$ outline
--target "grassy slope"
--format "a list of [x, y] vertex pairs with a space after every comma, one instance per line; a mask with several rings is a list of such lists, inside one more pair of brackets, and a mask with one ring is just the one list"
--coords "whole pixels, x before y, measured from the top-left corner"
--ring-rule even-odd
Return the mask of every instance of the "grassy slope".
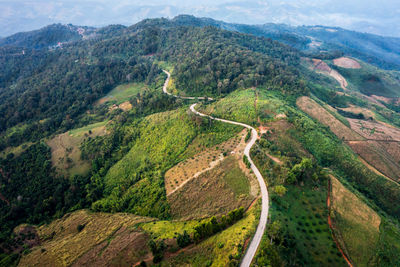
[[215, 133], [213, 141], [215, 142], [213, 145], [220, 143], [232, 137], [238, 130], [238, 128], [226, 126], [222, 123], [202, 124], [202, 120], [199, 121], [195, 118], [191, 119], [192, 115], [187, 113], [187, 107], [180, 109], [151, 115], [143, 119], [143, 120], [136, 129], [138, 137], [131, 149], [126, 155], [109, 170], [104, 180], [106, 196], [92, 205], [95, 210], [112, 211], [126, 210], [138, 214], [150, 216], [160, 216], [164, 217], [168, 216], [168, 207], [166, 200], [163, 175], [170, 168], [183, 159], [182, 156], [185, 151], [194, 138], [200, 133]]
[[342, 244], [346, 249], [351, 257], [352, 262], [358, 266], [367, 266], [375, 260], [376, 250], [379, 238], [379, 229], [381, 221], [380, 216], [353, 193], [347, 189], [335, 178], [331, 176], [332, 186], [332, 193], [331, 197], [332, 209], [332, 218], [335, 224], [335, 227], [339, 234], [337, 235]]
[[90, 163], [81, 159], [81, 155], [80, 146], [85, 139], [89, 137], [93, 138], [99, 136], [106, 134], [106, 127], [107, 121], [91, 124], [81, 128], [75, 129], [65, 133], [56, 136], [50, 140], [46, 141], [51, 149], [52, 155], [52, 163], [54, 167], [56, 167], [58, 173], [66, 175], [68, 177], [75, 175], [83, 175], [87, 174], [90, 168]]
[[107, 103], [107, 105], [113, 104], [117, 104], [118, 105], [126, 101], [129, 101], [129, 99], [137, 94], [142, 91], [146, 90], [147, 86], [143, 83], [130, 83], [126, 84], [123, 84], [118, 86], [112, 90], [105, 96], [98, 101], [98, 103]]
[[361, 62], [361, 69], [352, 69], [344, 68], [331, 64], [332, 67], [345, 77], [349, 85], [348, 88], [354, 90], [359, 91], [364, 94], [369, 95], [375, 95], [389, 97], [400, 97], [400, 81], [388, 71], [385, 71], [363, 62]]
[[222, 161], [218, 166], [194, 179], [191, 180], [182, 187], [172, 194], [168, 196], [168, 201], [170, 205], [171, 214], [175, 218], [201, 218], [205, 216], [221, 215], [229, 212], [229, 211], [242, 206], [246, 208], [249, 206], [254, 198], [254, 196], [250, 196], [250, 188], [248, 179], [238, 165], [238, 159], [233, 156], [229, 156]]
[[229, 266], [229, 263], [238, 264], [239, 261], [235, 259], [231, 260], [230, 258], [238, 258], [244, 253], [242, 248], [246, 240], [248, 240], [254, 233], [257, 226], [259, 213], [260, 213], [260, 204], [258, 201], [254, 206], [247, 211], [245, 217], [230, 227], [219, 233], [190, 248], [185, 251], [180, 253], [175, 257], [165, 260], [162, 264], [162, 266], [195, 266], [199, 267], [206, 266], [213, 266], [217, 267], [222, 266]]

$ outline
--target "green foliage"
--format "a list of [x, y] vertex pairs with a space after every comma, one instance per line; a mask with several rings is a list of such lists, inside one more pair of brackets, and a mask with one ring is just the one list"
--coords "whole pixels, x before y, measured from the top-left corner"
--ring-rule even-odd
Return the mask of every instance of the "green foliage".
[[158, 263], [163, 259], [163, 255], [166, 248], [166, 246], [163, 240], [159, 241], [150, 240], [148, 243], [148, 245], [153, 255], [153, 261], [154, 263]]
[[400, 97], [400, 92], [399, 88], [400, 84], [400, 80], [387, 71], [384, 71], [372, 66], [362, 62], [362, 68], [358, 69], [344, 68], [333, 65], [332, 67], [336, 68], [340, 74], [342, 74], [349, 84], [349, 88], [360, 91], [362, 93], [368, 95], [376, 95], [388, 97]]
[[147, 215], [165, 218], [168, 216], [168, 208], [163, 183], [163, 173], [172, 166], [177, 163], [177, 157], [185, 150], [187, 146], [196, 135], [196, 129], [190, 119], [182, 110], [156, 114], [146, 118], [137, 125], [137, 138], [129, 152], [116, 164], [108, 171], [104, 179], [104, 185], [105, 197], [92, 205], [93, 210], [112, 211], [120, 211], [125, 210], [142, 215]]
[[0, 237], [1, 247], [11, 250], [16, 246], [14, 239], [9, 236], [13, 228], [22, 223], [26, 222], [35, 224], [51, 220], [54, 215], [62, 213], [82, 200], [81, 190], [83, 190], [86, 181], [80, 177], [75, 177], [71, 181], [67, 180], [62, 177], [56, 177], [51, 166], [50, 155], [50, 150], [44, 143], [32, 144], [24, 153], [17, 157], [0, 159], [0, 178], [2, 199], [0, 202], [0, 227], [1, 233]]
[[209, 221], [203, 222], [198, 225], [194, 228], [194, 231], [193, 238], [195, 242], [198, 242], [217, 233], [217, 232], [221, 231], [225, 229], [239, 220], [243, 218], [244, 214], [244, 207], [239, 207], [241, 208], [230, 211], [227, 215], [228, 216], [222, 216], [218, 221], [216, 217], [212, 217]]
[[271, 219], [268, 224], [258, 252], [255, 259], [259, 266], [283, 266], [285, 262], [288, 266], [344, 266], [345, 262], [332, 238], [327, 219], [326, 194], [326, 184], [320, 182], [316, 184], [306, 180], [303, 186], [293, 185], [287, 186], [288, 190], [284, 196], [274, 199], [270, 209]]
[[249, 129], [247, 129], [247, 133], [245, 138], [245, 142], [246, 142], [250, 139], [251, 135], [251, 130]]
[[273, 191], [277, 194], [282, 197], [283, 196], [286, 194], [287, 190], [287, 188], [286, 188], [282, 185], [278, 185], [274, 187], [273, 186]]
[[374, 201], [377, 206], [381, 207], [384, 211], [393, 216], [400, 218], [400, 196], [400, 187], [380, 176], [372, 172], [361, 163], [350, 149], [346, 147], [332, 134], [327, 132], [326, 128], [314, 122], [305, 116], [298, 113], [290, 113], [290, 120], [296, 127], [296, 131], [293, 131], [293, 137], [299, 140], [304, 146], [308, 150], [312, 153], [320, 165], [332, 168], [343, 176], [353, 186], [367, 197]]
[[297, 164], [295, 164], [289, 172], [287, 180], [288, 184], [305, 182], [307, 180], [313, 180], [314, 182], [318, 182], [319, 177], [321, 169], [319, 168], [318, 167], [315, 163], [313, 164], [311, 159], [305, 158], [303, 158], [301, 162]]
[[190, 236], [187, 232], [186, 230], [182, 233], [184, 234], [178, 234], [177, 238], [177, 242], [178, 246], [182, 248], [187, 246], [188, 245], [192, 243], [192, 240]]
[[249, 167], [250, 169], [251, 165], [249, 161], [247, 156], [245, 155], [243, 155], [243, 161], [248, 169]]
[[297, 69], [288, 66], [287, 62], [291, 62], [294, 66], [298, 61], [298, 56], [289, 48], [266, 39], [220, 30], [213, 27], [196, 28], [188, 27], [183, 27], [178, 30], [174, 29], [168, 32], [167, 46], [162, 57], [175, 63], [174, 74], [174, 81], [177, 89], [182, 90], [191, 95], [219, 95], [228, 93], [234, 90], [265, 84], [279, 90], [290, 93], [306, 93], [305, 83], [297, 78]]

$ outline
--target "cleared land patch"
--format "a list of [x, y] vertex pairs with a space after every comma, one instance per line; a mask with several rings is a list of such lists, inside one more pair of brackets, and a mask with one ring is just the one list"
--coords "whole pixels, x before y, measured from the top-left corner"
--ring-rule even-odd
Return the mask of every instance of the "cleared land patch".
[[106, 129], [105, 125], [107, 121], [102, 122], [93, 124], [58, 135], [51, 139], [47, 143], [51, 149], [52, 159], [52, 165], [56, 168], [57, 172], [64, 175], [85, 174], [90, 167], [90, 163], [81, 159], [81, 152], [79, 148], [81, 144], [86, 138], [91, 137], [101, 136], [106, 134]]
[[[400, 175], [400, 171], [399, 158], [392, 157], [392, 155], [388, 153], [386, 147], [381, 145], [384, 142], [370, 141], [349, 141], [348, 144], [353, 150], [356, 153], [362, 157], [363, 159], [385, 175], [396, 181], [399, 181]], [[392, 143], [393, 149], [391, 150], [392, 154], [399, 154], [399, 143]], [[388, 146], [388, 144], [385, 145]]]
[[326, 110], [321, 106], [309, 97], [304, 96], [298, 98], [296, 102], [297, 106], [302, 110], [312, 117], [316, 119], [321, 123], [329, 127], [332, 132], [336, 134], [339, 138], [347, 140], [363, 140], [364, 138], [358, 134], [347, 127]]
[[[302, 110], [323, 124], [327, 126], [340, 138], [346, 141], [353, 151], [359, 155], [366, 162], [371, 165], [377, 170], [393, 180], [398, 181], [400, 176], [400, 164], [396, 157], [399, 153], [399, 150], [397, 141], [400, 141], [400, 130], [396, 128], [384, 125], [377, 122], [355, 119], [347, 119], [351, 126], [351, 130], [343, 124], [332, 115], [313, 100], [308, 97], [299, 97], [296, 103]], [[388, 144], [382, 145], [385, 142], [389, 142], [393, 144], [393, 146], [388, 154], [387, 148]], [[370, 168], [367, 164], [366, 166]]]
[[172, 215], [177, 218], [200, 218], [223, 214], [241, 206], [248, 208], [256, 195], [251, 194], [250, 183], [248, 179], [241, 169], [235, 156], [229, 156], [222, 161], [217, 167], [200, 175], [196, 179], [192, 179], [183, 186], [167, 197]]
[[360, 107], [350, 104], [349, 107], [344, 108], [340, 108], [340, 110], [344, 110], [343, 111], [352, 113], [357, 115], [358, 114], [362, 114], [366, 119], [371, 118], [376, 119], [376, 114], [369, 109]]
[[341, 57], [333, 60], [333, 63], [337, 66], [345, 68], [357, 69], [361, 68], [361, 66], [356, 60], [349, 58], [345, 57]]
[[328, 65], [328, 64], [323, 61], [319, 59], [305, 59], [307, 60], [313, 64], [313, 65], [312, 69], [316, 71], [317, 72], [330, 76], [340, 83], [340, 85], [343, 90], [347, 90], [347, 88], [348, 84], [346, 80], [340, 73], [335, 70], [331, 69]]
[[19, 266], [26, 266], [119, 266], [132, 265], [138, 262], [147, 255], [151, 256], [147, 247], [148, 235], [136, 229], [138, 223], [149, 221], [151, 219], [124, 213], [109, 214], [103, 213], [92, 213], [85, 210], [82, 210], [65, 215], [63, 218], [53, 221], [51, 224], [38, 227], [37, 232], [41, 241], [40, 246], [34, 247], [30, 253], [22, 257]]
[[184, 161], [183, 161], [167, 171], [165, 175], [165, 184], [167, 195], [169, 195], [174, 192], [179, 188], [190, 180], [195, 178], [218, 165], [228, 154], [237, 154], [242, 155], [245, 144], [244, 138], [247, 132], [244, 129], [239, 135], [219, 145], [203, 150], [199, 153]]
[[[367, 139], [372, 140], [398, 141], [400, 142], [400, 129], [386, 125], [383, 125], [382, 123], [370, 121], [355, 119], [347, 119], [350, 123], [352, 131], [353, 130]], [[353, 140], [352, 138], [348, 140]]]
[[369, 262], [373, 259], [376, 253], [376, 249], [379, 239], [379, 230], [381, 219], [379, 215], [362, 201], [358, 197], [343, 186], [335, 177], [331, 176], [332, 187], [331, 210], [332, 214], [331, 215], [334, 222], [334, 229], [337, 234], [338, 240], [342, 247], [345, 247], [351, 259], [355, 264], [357, 266], [368, 266]]
[[101, 104], [105, 103], [119, 105], [127, 101], [132, 97], [139, 93], [140, 91], [147, 90], [147, 88], [145, 84], [141, 83], [130, 83], [126, 84], [123, 84], [118, 86], [109, 92], [108, 94], [97, 101], [97, 104]]

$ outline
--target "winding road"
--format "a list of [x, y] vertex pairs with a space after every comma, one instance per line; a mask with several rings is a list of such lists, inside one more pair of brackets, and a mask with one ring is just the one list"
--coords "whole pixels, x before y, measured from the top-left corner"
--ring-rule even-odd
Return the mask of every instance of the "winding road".
[[[251, 169], [256, 176], [261, 190], [262, 201], [262, 205], [260, 219], [254, 236], [244, 256], [240, 266], [243, 267], [249, 267], [257, 251], [258, 247], [260, 243], [265, 230], [268, 217], [269, 205], [269, 198], [267, 188], [264, 180], [260, 172], [253, 162], [250, 156], [250, 150], [255, 143], [258, 137], [257, 131], [252, 127], [246, 124], [238, 122], [217, 118], [201, 113], [195, 110], [197, 103], [190, 105], [190, 110], [195, 114], [202, 117], [206, 117], [214, 120], [223, 122], [244, 127], [251, 130], [251, 139], [246, 146], [244, 150], [244, 155], [246, 155], [251, 165]], [[169, 95], [177, 98], [199, 100], [212, 100], [212, 98], [204, 97], [183, 97], [171, 94], [167, 91], [167, 87], [170, 79], [170, 73], [164, 70], [163, 71], [167, 74], [167, 78], [164, 84], [163, 88], [163, 92]]]

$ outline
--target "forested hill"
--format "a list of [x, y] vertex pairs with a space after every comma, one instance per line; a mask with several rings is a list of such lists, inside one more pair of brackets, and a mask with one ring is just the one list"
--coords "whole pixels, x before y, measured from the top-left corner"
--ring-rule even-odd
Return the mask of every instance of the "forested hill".
[[33, 141], [57, 131], [65, 131], [74, 127], [78, 118], [88, 110], [95, 101], [119, 84], [131, 81], [150, 81], [160, 70], [153, 62], [158, 59], [175, 63], [176, 73], [176, 87], [182, 91], [196, 95], [208, 94], [216, 96], [225, 94], [237, 89], [263, 84], [273, 87], [278, 87], [283, 91], [289, 93], [305, 93], [305, 85], [299, 78], [296, 68], [299, 62], [299, 56], [296, 51], [275, 41], [246, 34], [236, 33], [212, 27], [198, 27], [180, 26], [163, 19], [145, 20], [129, 28], [118, 26], [110, 26], [96, 31], [97, 37], [66, 44], [62, 47], [54, 50], [26, 51], [24, 55], [17, 52], [9, 54], [10, 46], [0, 60], [0, 131], [3, 132], [7, 129], [21, 123], [25, 124], [24, 131], [2, 140], [0, 147], [6, 144], [18, 145], [24, 139]]
[[232, 31], [236, 31], [270, 38], [289, 45], [302, 51], [307, 54], [317, 55], [321, 52], [327, 56], [336, 57], [341, 54], [344, 54], [361, 59], [380, 68], [400, 70], [400, 38], [378, 36], [373, 34], [363, 33], [348, 30], [336, 27], [314, 26], [300, 26], [296, 27], [283, 24], [279, 24], [269, 23], [261, 25], [251, 25], [228, 23], [207, 18], [198, 18], [188, 15], [180, 15], [171, 20], [178, 25], [184, 25], [203, 26], [210, 25]]
[[69, 42], [80, 40], [94, 35], [95, 28], [89, 27], [83, 27], [71, 25], [53, 24], [40, 29], [28, 32], [17, 33], [8, 37], [2, 38], [0, 40], [0, 46], [9, 46], [25, 48], [31, 48], [38, 49], [47, 48], [53, 46], [60, 45], [60, 43]]

